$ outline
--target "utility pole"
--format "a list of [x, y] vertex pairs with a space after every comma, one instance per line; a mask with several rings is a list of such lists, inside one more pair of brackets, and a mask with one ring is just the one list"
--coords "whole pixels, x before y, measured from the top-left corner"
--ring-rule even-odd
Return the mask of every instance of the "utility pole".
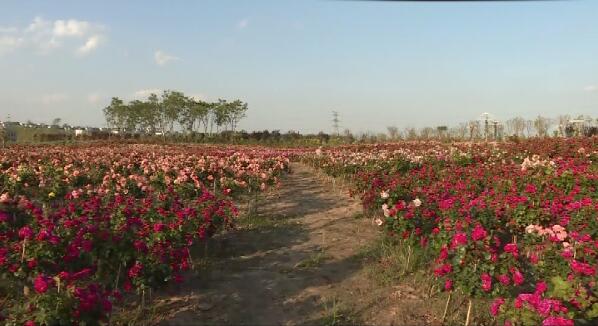
[[499, 121], [497, 120], [493, 120], [494, 134], [494, 140], [497, 140], [498, 138], [498, 129]]
[[340, 122], [339, 117], [339, 113], [336, 111], [332, 111], [333, 119], [332, 118], [334, 133], [335, 131], [336, 136], [339, 136], [339, 124]]

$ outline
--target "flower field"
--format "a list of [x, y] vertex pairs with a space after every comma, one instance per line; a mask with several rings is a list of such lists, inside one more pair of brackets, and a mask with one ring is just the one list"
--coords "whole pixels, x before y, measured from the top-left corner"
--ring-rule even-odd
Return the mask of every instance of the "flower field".
[[289, 158], [293, 153], [262, 148], [234, 147], [133, 145], [121, 144], [97, 144], [82, 146], [13, 146], [0, 151], [0, 319], [3, 323], [19, 325], [95, 323], [108, 320], [113, 306], [129, 293], [143, 295], [146, 291], [171, 281], [180, 282], [184, 271], [191, 267], [190, 246], [234, 225], [237, 209], [233, 200], [245, 194], [263, 191], [279, 183], [279, 176], [289, 170]]
[[350, 180], [355, 194], [361, 197], [364, 207], [375, 213], [374, 221], [390, 236], [400, 240], [401, 245], [423, 254], [440, 287], [449, 292], [458, 291], [470, 298], [488, 302], [488, 315], [502, 325], [595, 325], [598, 321], [598, 145], [594, 138], [582, 139], [540, 139], [514, 143], [469, 144], [465, 143], [405, 142], [400, 144], [347, 146], [327, 149], [303, 157], [304, 161], [332, 176]]

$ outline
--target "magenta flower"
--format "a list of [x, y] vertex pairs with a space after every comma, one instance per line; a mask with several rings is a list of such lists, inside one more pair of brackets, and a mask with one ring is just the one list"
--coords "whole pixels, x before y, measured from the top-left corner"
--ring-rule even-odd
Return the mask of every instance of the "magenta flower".
[[23, 239], [30, 239], [33, 237], [33, 233], [32, 229], [28, 226], [25, 226], [21, 228], [18, 233], [20, 238]]
[[523, 284], [524, 280], [524, 278], [522, 274], [519, 270], [515, 269], [513, 269], [512, 272], [513, 276], [513, 280], [514, 284], [519, 285]]
[[487, 231], [479, 224], [477, 224], [473, 230], [471, 235], [473, 240], [476, 241], [482, 240], [482, 239], [486, 238], [487, 234]]
[[9, 217], [10, 217], [8, 213], [3, 211], [0, 211], [0, 223], [8, 221]]
[[504, 251], [513, 255], [513, 257], [517, 258], [519, 254], [517, 244], [513, 243], [509, 243], [504, 246]]
[[42, 275], [38, 275], [34, 280], [34, 288], [36, 292], [41, 294], [46, 292], [48, 290], [49, 286], [49, 282], [48, 278]]
[[574, 326], [574, 321], [560, 316], [552, 316], [543, 320], [542, 325], [543, 326]]
[[487, 292], [491, 291], [492, 287], [492, 277], [487, 273], [481, 274], [482, 288], [485, 292]]
[[457, 233], [452, 237], [451, 247], [454, 248], [458, 247], [462, 245], [466, 245], [468, 241], [467, 239], [467, 235], [464, 233]]
[[505, 300], [504, 298], [499, 297], [494, 300], [490, 308], [490, 313], [491, 311], [492, 316], [497, 316], [499, 312], [501, 306], [504, 304]]
[[537, 191], [537, 189], [535, 185], [531, 184], [527, 184], [525, 188], [525, 192], [531, 194], [535, 194]]
[[508, 286], [510, 283], [510, 277], [506, 274], [502, 274], [497, 277], [497, 278], [502, 285]]

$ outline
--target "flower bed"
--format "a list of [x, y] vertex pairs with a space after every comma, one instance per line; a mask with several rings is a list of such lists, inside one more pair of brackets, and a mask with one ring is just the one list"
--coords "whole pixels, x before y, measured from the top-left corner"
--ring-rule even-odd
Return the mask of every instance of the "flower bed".
[[251, 191], [260, 191], [277, 184], [281, 174], [288, 170], [288, 155], [282, 151], [253, 148], [235, 148], [231, 150], [201, 146], [124, 145], [112, 144], [81, 147], [51, 146], [11, 147], [0, 152], [0, 282], [1, 296], [0, 317], [6, 324], [62, 324], [107, 322], [114, 304], [119, 302], [126, 292], [142, 293], [171, 281], [181, 282], [184, 271], [191, 267], [190, 246], [224, 229], [232, 227], [237, 212], [232, 197]]
[[575, 322], [592, 324], [598, 321], [598, 286], [596, 279], [598, 264], [598, 156], [596, 139], [547, 139], [505, 144], [473, 144], [407, 143], [403, 144], [332, 149], [319, 156], [311, 155], [304, 158], [307, 162], [315, 162], [331, 175], [349, 174], [365, 207], [380, 211], [377, 223], [391, 235], [403, 239], [403, 245], [430, 249], [429, 266], [446, 291], [460, 290], [468, 296], [493, 299], [489, 313], [506, 324], [571, 325]]

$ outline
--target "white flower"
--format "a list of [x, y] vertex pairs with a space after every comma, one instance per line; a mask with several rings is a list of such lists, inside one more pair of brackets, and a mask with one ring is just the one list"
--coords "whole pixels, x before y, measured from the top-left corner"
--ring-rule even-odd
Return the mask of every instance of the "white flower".
[[380, 195], [382, 199], [386, 199], [389, 198], [389, 194], [388, 191], [382, 191], [380, 194]]
[[383, 204], [382, 207], [383, 212], [385, 217], [389, 217], [390, 216], [390, 212], [388, 208], [388, 205], [387, 204]]
[[422, 202], [419, 198], [417, 198], [412, 201], [415, 207], [417, 207], [421, 206]]
[[383, 220], [377, 217], [374, 219], [374, 223], [378, 226], [381, 226], [383, 224]]

